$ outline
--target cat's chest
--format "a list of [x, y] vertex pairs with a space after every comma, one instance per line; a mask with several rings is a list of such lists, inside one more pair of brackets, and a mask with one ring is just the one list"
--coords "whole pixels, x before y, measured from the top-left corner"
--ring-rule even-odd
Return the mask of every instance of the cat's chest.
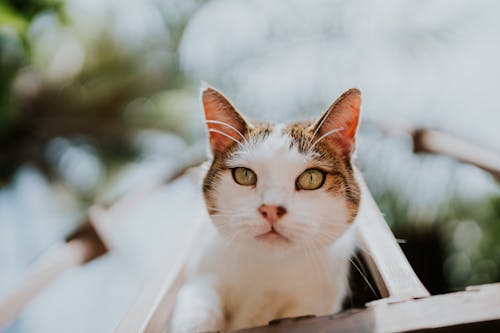
[[[239, 296], [247, 294], [282, 295], [291, 295], [298, 294], [299, 298], [303, 294], [322, 287], [328, 281], [321, 278], [321, 275], [330, 275], [325, 270], [329, 270], [327, 262], [329, 258], [322, 258], [322, 265], [323, 271], [319, 271], [320, 267], [315, 266], [312, 262], [301, 257], [284, 260], [266, 261], [259, 258], [244, 257], [242, 258], [233, 258], [228, 260], [220, 266], [218, 274], [222, 282], [232, 293], [243, 294]], [[262, 297], [264, 301], [267, 299]]]
[[308, 314], [325, 314], [331, 311], [337, 287], [333, 276], [327, 277], [326, 268], [322, 271], [310, 262], [296, 262], [278, 263], [271, 265], [240, 261], [230, 270], [232, 274], [221, 275], [220, 285], [225, 304], [230, 318], [231, 328], [237, 328], [241, 325], [262, 325], [275, 318], [291, 317]]
[[303, 308], [300, 304], [300, 299], [294, 295], [287, 293], [282, 290], [271, 289], [261, 290], [250, 290], [250, 292], [242, 292], [238, 289], [228, 288], [226, 295], [226, 306], [225, 310], [226, 316], [226, 328], [230, 330], [253, 326], [258, 326], [267, 324], [272, 319], [295, 316], [298, 308]]
[[280, 275], [265, 275], [265, 279], [250, 275], [254, 277], [253, 281], [249, 278], [242, 278], [235, 284], [227, 284], [222, 287], [223, 302], [225, 305], [227, 331], [247, 327], [266, 325], [273, 319], [311, 315], [325, 315], [337, 310], [335, 306], [341, 296], [334, 284], [318, 280], [302, 271], [302, 275], [296, 274], [285, 279]]

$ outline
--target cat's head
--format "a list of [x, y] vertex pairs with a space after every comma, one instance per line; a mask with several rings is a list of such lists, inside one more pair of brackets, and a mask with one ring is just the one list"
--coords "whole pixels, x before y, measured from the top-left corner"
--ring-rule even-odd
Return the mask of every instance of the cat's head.
[[202, 98], [213, 161], [203, 181], [203, 195], [212, 221], [222, 236], [231, 242], [267, 248], [273, 251], [289, 251], [295, 249], [321, 247], [334, 243], [352, 223], [357, 213], [360, 200], [359, 188], [354, 175], [351, 159], [359, 120], [361, 98], [359, 89], [350, 89], [342, 95], [315, 121], [307, 121], [291, 124], [276, 124], [247, 121], [221, 93], [212, 88], [203, 90]]

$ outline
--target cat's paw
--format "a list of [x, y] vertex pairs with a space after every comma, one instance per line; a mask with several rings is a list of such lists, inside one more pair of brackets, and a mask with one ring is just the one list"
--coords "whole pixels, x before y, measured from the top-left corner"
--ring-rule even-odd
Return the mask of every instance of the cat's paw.
[[215, 313], [191, 314], [188, 316], [178, 316], [174, 317], [171, 323], [169, 333], [189, 333], [210, 332], [214, 332], [221, 331], [223, 326], [219, 319], [217, 311], [212, 311]]
[[219, 296], [210, 279], [200, 278], [183, 286], [178, 293], [176, 303], [170, 325], [170, 333], [183, 333], [221, 331], [224, 327], [224, 311]]

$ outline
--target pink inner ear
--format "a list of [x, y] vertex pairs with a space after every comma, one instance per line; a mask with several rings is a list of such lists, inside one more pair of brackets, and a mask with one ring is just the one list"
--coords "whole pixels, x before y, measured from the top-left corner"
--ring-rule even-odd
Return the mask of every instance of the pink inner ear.
[[361, 95], [359, 90], [355, 89], [350, 89], [339, 97], [327, 110], [321, 119], [322, 123], [317, 124], [322, 127], [317, 130], [318, 137], [325, 136], [324, 140], [333, 145], [340, 146], [343, 151], [350, 154], [354, 148], [355, 136], [357, 131], [359, 120], [361, 100]]
[[214, 154], [221, 154], [234, 144], [237, 144], [243, 140], [243, 135], [247, 129], [246, 121], [242, 117], [225, 97], [220, 93], [212, 88], [208, 88], [203, 93], [203, 97], [202, 97], [206, 120], [206, 122], [209, 133], [210, 146]]

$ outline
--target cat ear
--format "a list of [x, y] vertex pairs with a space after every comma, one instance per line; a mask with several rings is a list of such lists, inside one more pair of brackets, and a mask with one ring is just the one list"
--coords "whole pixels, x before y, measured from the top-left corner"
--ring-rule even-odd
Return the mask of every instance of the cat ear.
[[228, 99], [215, 89], [209, 87], [203, 90], [202, 95], [202, 99], [209, 136], [210, 146], [214, 155], [218, 155], [224, 152], [230, 147], [235, 144], [239, 144], [244, 139], [244, 135], [247, 131], [249, 126], [243, 117], [228, 100]]
[[351, 154], [354, 148], [355, 138], [356, 132], [358, 127], [361, 101], [361, 93], [358, 89], [352, 88], [341, 95], [323, 114], [313, 126], [313, 142], [325, 141], [330, 145], [338, 147], [346, 154]]

